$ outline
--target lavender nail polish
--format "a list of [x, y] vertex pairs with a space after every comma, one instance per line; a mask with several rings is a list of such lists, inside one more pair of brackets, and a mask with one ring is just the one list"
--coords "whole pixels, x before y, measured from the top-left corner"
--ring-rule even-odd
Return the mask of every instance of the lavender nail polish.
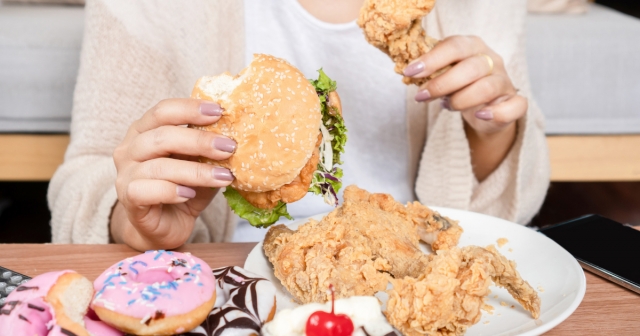
[[404, 70], [403, 72], [404, 76], [411, 77], [416, 75], [420, 73], [424, 70], [425, 66], [423, 62], [419, 61], [418, 61], [408, 65]]
[[200, 105], [200, 113], [207, 116], [221, 116], [222, 112], [222, 108], [218, 104], [211, 102], [205, 102]]
[[233, 181], [234, 177], [230, 171], [231, 170], [229, 170], [225, 168], [217, 167], [212, 170], [212, 174], [215, 179], [222, 181]]
[[230, 153], [234, 152], [237, 146], [236, 142], [233, 140], [228, 138], [218, 137], [214, 139], [213, 143], [213, 147], [218, 150]]
[[493, 114], [490, 110], [486, 109], [484, 109], [476, 112], [475, 113], [476, 118], [483, 120], [492, 120], [493, 118]]
[[426, 90], [422, 90], [417, 93], [414, 99], [419, 102], [425, 101], [430, 99], [431, 97], [431, 95], [428, 90], [424, 89]]
[[184, 186], [178, 185], [176, 189], [176, 192], [178, 196], [191, 199], [192, 197], [193, 199], [196, 195], [196, 191], [194, 189]]
[[451, 110], [450, 98], [448, 97], [443, 97], [441, 101], [441, 105], [444, 109]]

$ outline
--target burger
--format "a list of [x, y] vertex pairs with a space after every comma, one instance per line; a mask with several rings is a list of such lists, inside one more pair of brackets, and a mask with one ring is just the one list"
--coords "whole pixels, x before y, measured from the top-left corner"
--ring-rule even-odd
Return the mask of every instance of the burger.
[[251, 63], [236, 76], [226, 73], [216, 76], [199, 78], [193, 90], [192, 98], [216, 101], [224, 110], [220, 119], [212, 125], [191, 127], [223, 135], [236, 141], [237, 147], [234, 154], [226, 160], [213, 160], [202, 157], [200, 161], [229, 169], [236, 178], [223, 193], [233, 211], [254, 226], [266, 227], [274, 223], [281, 217], [292, 219], [286, 205], [301, 199], [309, 192], [323, 196], [326, 203], [338, 205], [337, 194], [342, 185], [341, 157], [347, 138], [339, 97], [336, 91], [336, 82], [332, 80], [320, 68], [318, 79], [308, 81], [299, 70], [284, 60], [270, 55], [256, 54]]

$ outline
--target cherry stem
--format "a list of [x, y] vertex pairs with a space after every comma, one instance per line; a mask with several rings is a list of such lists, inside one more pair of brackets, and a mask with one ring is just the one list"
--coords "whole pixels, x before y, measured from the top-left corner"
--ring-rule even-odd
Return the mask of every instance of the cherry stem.
[[329, 287], [331, 292], [332, 300], [332, 307], [331, 314], [334, 315], [335, 315], [334, 312], [334, 302], [335, 300], [334, 289], [332, 284], [330, 284]]

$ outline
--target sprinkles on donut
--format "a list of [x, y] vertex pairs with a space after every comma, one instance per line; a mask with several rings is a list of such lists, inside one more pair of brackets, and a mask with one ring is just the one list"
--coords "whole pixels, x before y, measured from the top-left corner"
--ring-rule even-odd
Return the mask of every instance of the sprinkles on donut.
[[190, 330], [198, 326], [207, 316], [214, 305], [216, 298], [215, 278], [209, 266], [202, 260], [187, 253], [158, 250], [149, 252], [118, 262], [101, 274], [94, 282], [95, 295], [91, 306], [101, 320], [125, 332], [140, 335], [175, 334]]
[[[45, 273], [30, 280], [25, 284], [18, 287], [7, 296], [7, 302], [0, 310], [0, 335], [55, 336], [59, 335], [72, 336], [89, 336], [90, 334], [83, 319], [92, 297], [93, 289], [90, 281], [81, 275], [71, 270]], [[103, 322], [95, 321], [94, 325], [99, 325]]]

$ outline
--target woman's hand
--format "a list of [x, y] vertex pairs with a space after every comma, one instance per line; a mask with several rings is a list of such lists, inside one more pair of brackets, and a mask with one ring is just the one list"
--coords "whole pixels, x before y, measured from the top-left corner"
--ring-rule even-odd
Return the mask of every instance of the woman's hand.
[[440, 69], [451, 66], [447, 71], [422, 85], [415, 98], [418, 101], [430, 101], [442, 97], [442, 106], [451, 111], [460, 111], [465, 122], [465, 129], [471, 149], [473, 169], [477, 179], [481, 181], [494, 171], [506, 156], [515, 139], [516, 131], [515, 122], [526, 114], [528, 107], [527, 99], [517, 94], [517, 90], [513, 85], [506, 71], [502, 58], [487, 46], [481, 38], [473, 36], [454, 36], [445, 39], [437, 44], [434, 49], [410, 63], [404, 71], [405, 76], [420, 78], [427, 77]]
[[220, 135], [181, 126], [186, 124], [209, 125], [219, 120], [222, 110], [218, 104], [197, 99], [169, 99], [160, 102], [131, 125], [123, 141], [115, 150], [113, 155], [118, 174], [116, 184], [118, 199], [112, 213], [110, 228], [111, 235], [116, 242], [123, 242], [138, 250], [177, 248], [190, 237], [197, 217], [211, 201], [219, 188], [229, 185], [234, 178], [228, 169], [197, 162], [198, 155], [217, 160], [225, 159], [231, 156], [236, 147], [235, 141]]

